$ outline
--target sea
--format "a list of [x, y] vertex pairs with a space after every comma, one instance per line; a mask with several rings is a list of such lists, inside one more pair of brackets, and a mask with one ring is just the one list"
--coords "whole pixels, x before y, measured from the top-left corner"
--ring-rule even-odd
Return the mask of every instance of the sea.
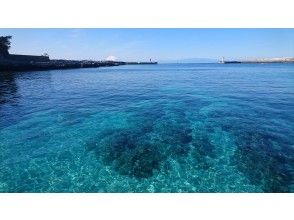
[[0, 192], [130, 192], [191, 192], [294, 192], [294, 64], [159, 64], [157, 65], [130, 65], [111, 67], [22, 72], [0, 72]]

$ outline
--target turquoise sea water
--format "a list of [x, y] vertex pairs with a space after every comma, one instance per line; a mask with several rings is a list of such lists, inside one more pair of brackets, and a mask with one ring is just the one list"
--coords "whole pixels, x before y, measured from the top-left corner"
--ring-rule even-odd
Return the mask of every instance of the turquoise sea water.
[[34, 72], [10, 73], [0, 73], [0, 192], [6, 192], [293, 192], [294, 130], [294, 64], [246, 64], [242, 65], [200, 64], [160, 64], [155, 65], [125, 66], [91, 69], [58, 70]]

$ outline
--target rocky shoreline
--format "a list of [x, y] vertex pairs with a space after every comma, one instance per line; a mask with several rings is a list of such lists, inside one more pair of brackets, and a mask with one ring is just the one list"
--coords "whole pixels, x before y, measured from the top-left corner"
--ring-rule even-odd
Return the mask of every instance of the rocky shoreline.
[[42, 62], [23, 62], [1, 61], [0, 64], [0, 71], [25, 71], [42, 70], [65, 69], [86, 68], [90, 68], [107, 67], [124, 65], [157, 64], [157, 62], [133, 62], [111, 61], [89, 61], [85, 60], [81, 61], [71, 60], [48, 60], [50, 61]]

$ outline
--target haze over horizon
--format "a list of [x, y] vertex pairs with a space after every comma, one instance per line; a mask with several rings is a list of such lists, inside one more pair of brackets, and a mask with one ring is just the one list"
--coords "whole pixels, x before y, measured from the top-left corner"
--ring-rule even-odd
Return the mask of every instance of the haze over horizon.
[[0, 36], [13, 35], [11, 46], [10, 53], [38, 55], [48, 53], [52, 59], [81, 59], [104, 60], [143, 61], [148, 61], [150, 59], [163, 62], [174, 61], [178, 62], [190, 60], [198, 61], [196, 60], [217, 60], [223, 56], [228, 59], [249, 59], [265, 57], [267, 58], [278, 57], [294, 57], [294, 29], [118, 29], [113, 28], [109, 29], [0, 29]]

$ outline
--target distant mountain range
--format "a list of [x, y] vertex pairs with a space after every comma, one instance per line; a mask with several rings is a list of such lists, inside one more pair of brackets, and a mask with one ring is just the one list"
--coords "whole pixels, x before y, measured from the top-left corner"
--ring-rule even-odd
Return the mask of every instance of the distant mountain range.
[[162, 63], [216, 63], [220, 60], [217, 59], [205, 58], [190, 58], [186, 59], [182, 59], [166, 60], [162, 60], [158, 62]]

